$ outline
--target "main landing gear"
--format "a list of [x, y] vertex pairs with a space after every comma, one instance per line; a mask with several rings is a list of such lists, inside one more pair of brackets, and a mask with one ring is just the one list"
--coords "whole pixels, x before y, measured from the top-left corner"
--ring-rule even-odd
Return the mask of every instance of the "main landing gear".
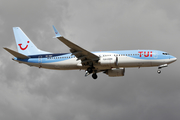
[[89, 67], [88, 69], [87, 67], [87, 71], [89, 72], [90, 75], [93, 71], [93, 68]]
[[96, 73], [93, 73], [92, 76], [93, 79], [97, 79], [97, 77], [98, 77]]
[[86, 78], [89, 74], [93, 73], [92, 76], [93, 79], [97, 79], [98, 77], [95, 69], [93, 72], [94, 67], [93, 69], [93, 67], [88, 67], [90, 68], [87, 68], [85, 75]]

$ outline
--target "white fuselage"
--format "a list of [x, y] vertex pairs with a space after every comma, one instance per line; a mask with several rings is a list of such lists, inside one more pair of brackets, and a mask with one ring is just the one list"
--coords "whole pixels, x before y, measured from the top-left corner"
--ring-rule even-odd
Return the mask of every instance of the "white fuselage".
[[[96, 52], [92, 52], [96, 55], [100, 57], [100, 60], [96, 63], [94, 63], [94, 67], [98, 70], [104, 70], [114, 68], [118, 68], [123, 67], [121, 68], [132, 67], [148, 67], [159, 66], [165, 64], [169, 64], [175, 61], [177, 59], [176, 58], [170, 55], [163, 55], [164, 52], [160, 51], [152, 50], [129, 50], [127, 51], [114, 51]], [[88, 67], [89, 66], [84, 66], [81, 62], [81, 60], [77, 60], [77, 58], [73, 55], [70, 53], [67, 53], [63, 54], [48, 54], [42, 55], [30, 56], [30, 58], [25, 60], [15, 58], [13, 59], [18, 61], [18, 62], [27, 64], [31, 66], [33, 66], [50, 69], [63, 70], [83, 69], [87, 69]], [[139, 52], [139, 51], [143, 51], [144, 52]]]

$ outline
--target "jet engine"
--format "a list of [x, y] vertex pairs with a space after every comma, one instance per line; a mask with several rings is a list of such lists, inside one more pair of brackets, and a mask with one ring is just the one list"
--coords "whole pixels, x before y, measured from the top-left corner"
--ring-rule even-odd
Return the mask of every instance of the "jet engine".
[[102, 65], [117, 66], [118, 64], [118, 58], [116, 57], [102, 57], [101, 59], [100, 57], [99, 63]]
[[103, 73], [107, 74], [109, 77], [113, 77], [124, 76], [125, 72], [125, 68], [119, 68], [121, 69], [116, 69], [108, 70]]

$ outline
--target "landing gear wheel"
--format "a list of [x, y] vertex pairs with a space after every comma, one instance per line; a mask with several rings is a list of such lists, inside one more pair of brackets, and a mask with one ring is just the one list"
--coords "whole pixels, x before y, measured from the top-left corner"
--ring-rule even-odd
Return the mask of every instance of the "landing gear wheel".
[[161, 72], [161, 70], [157, 70], [157, 73], [160, 74]]
[[87, 71], [90, 73], [94, 72], [93, 71], [92, 68], [89, 67], [88, 69], [87, 67]]
[[96, 73], [93, 73], [92, 76], [93, 79], [97, 79], [97, 77], [98, 77]]

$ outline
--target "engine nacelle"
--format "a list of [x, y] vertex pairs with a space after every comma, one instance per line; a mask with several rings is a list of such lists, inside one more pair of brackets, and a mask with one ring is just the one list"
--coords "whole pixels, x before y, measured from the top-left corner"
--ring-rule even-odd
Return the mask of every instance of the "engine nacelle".
[[115, 66], [117, 63], [117, 58], [113, 56], [114, 57], [101, 57], [99, 61], [100, 64], [103, 65], [111, 65]]
[[125, 72], [125, 68], [119, 68], [121, 69], [116, 69], [108, 70], [103, 73], [107, 74], [110, 78], [111, 77], [124, 76]]

